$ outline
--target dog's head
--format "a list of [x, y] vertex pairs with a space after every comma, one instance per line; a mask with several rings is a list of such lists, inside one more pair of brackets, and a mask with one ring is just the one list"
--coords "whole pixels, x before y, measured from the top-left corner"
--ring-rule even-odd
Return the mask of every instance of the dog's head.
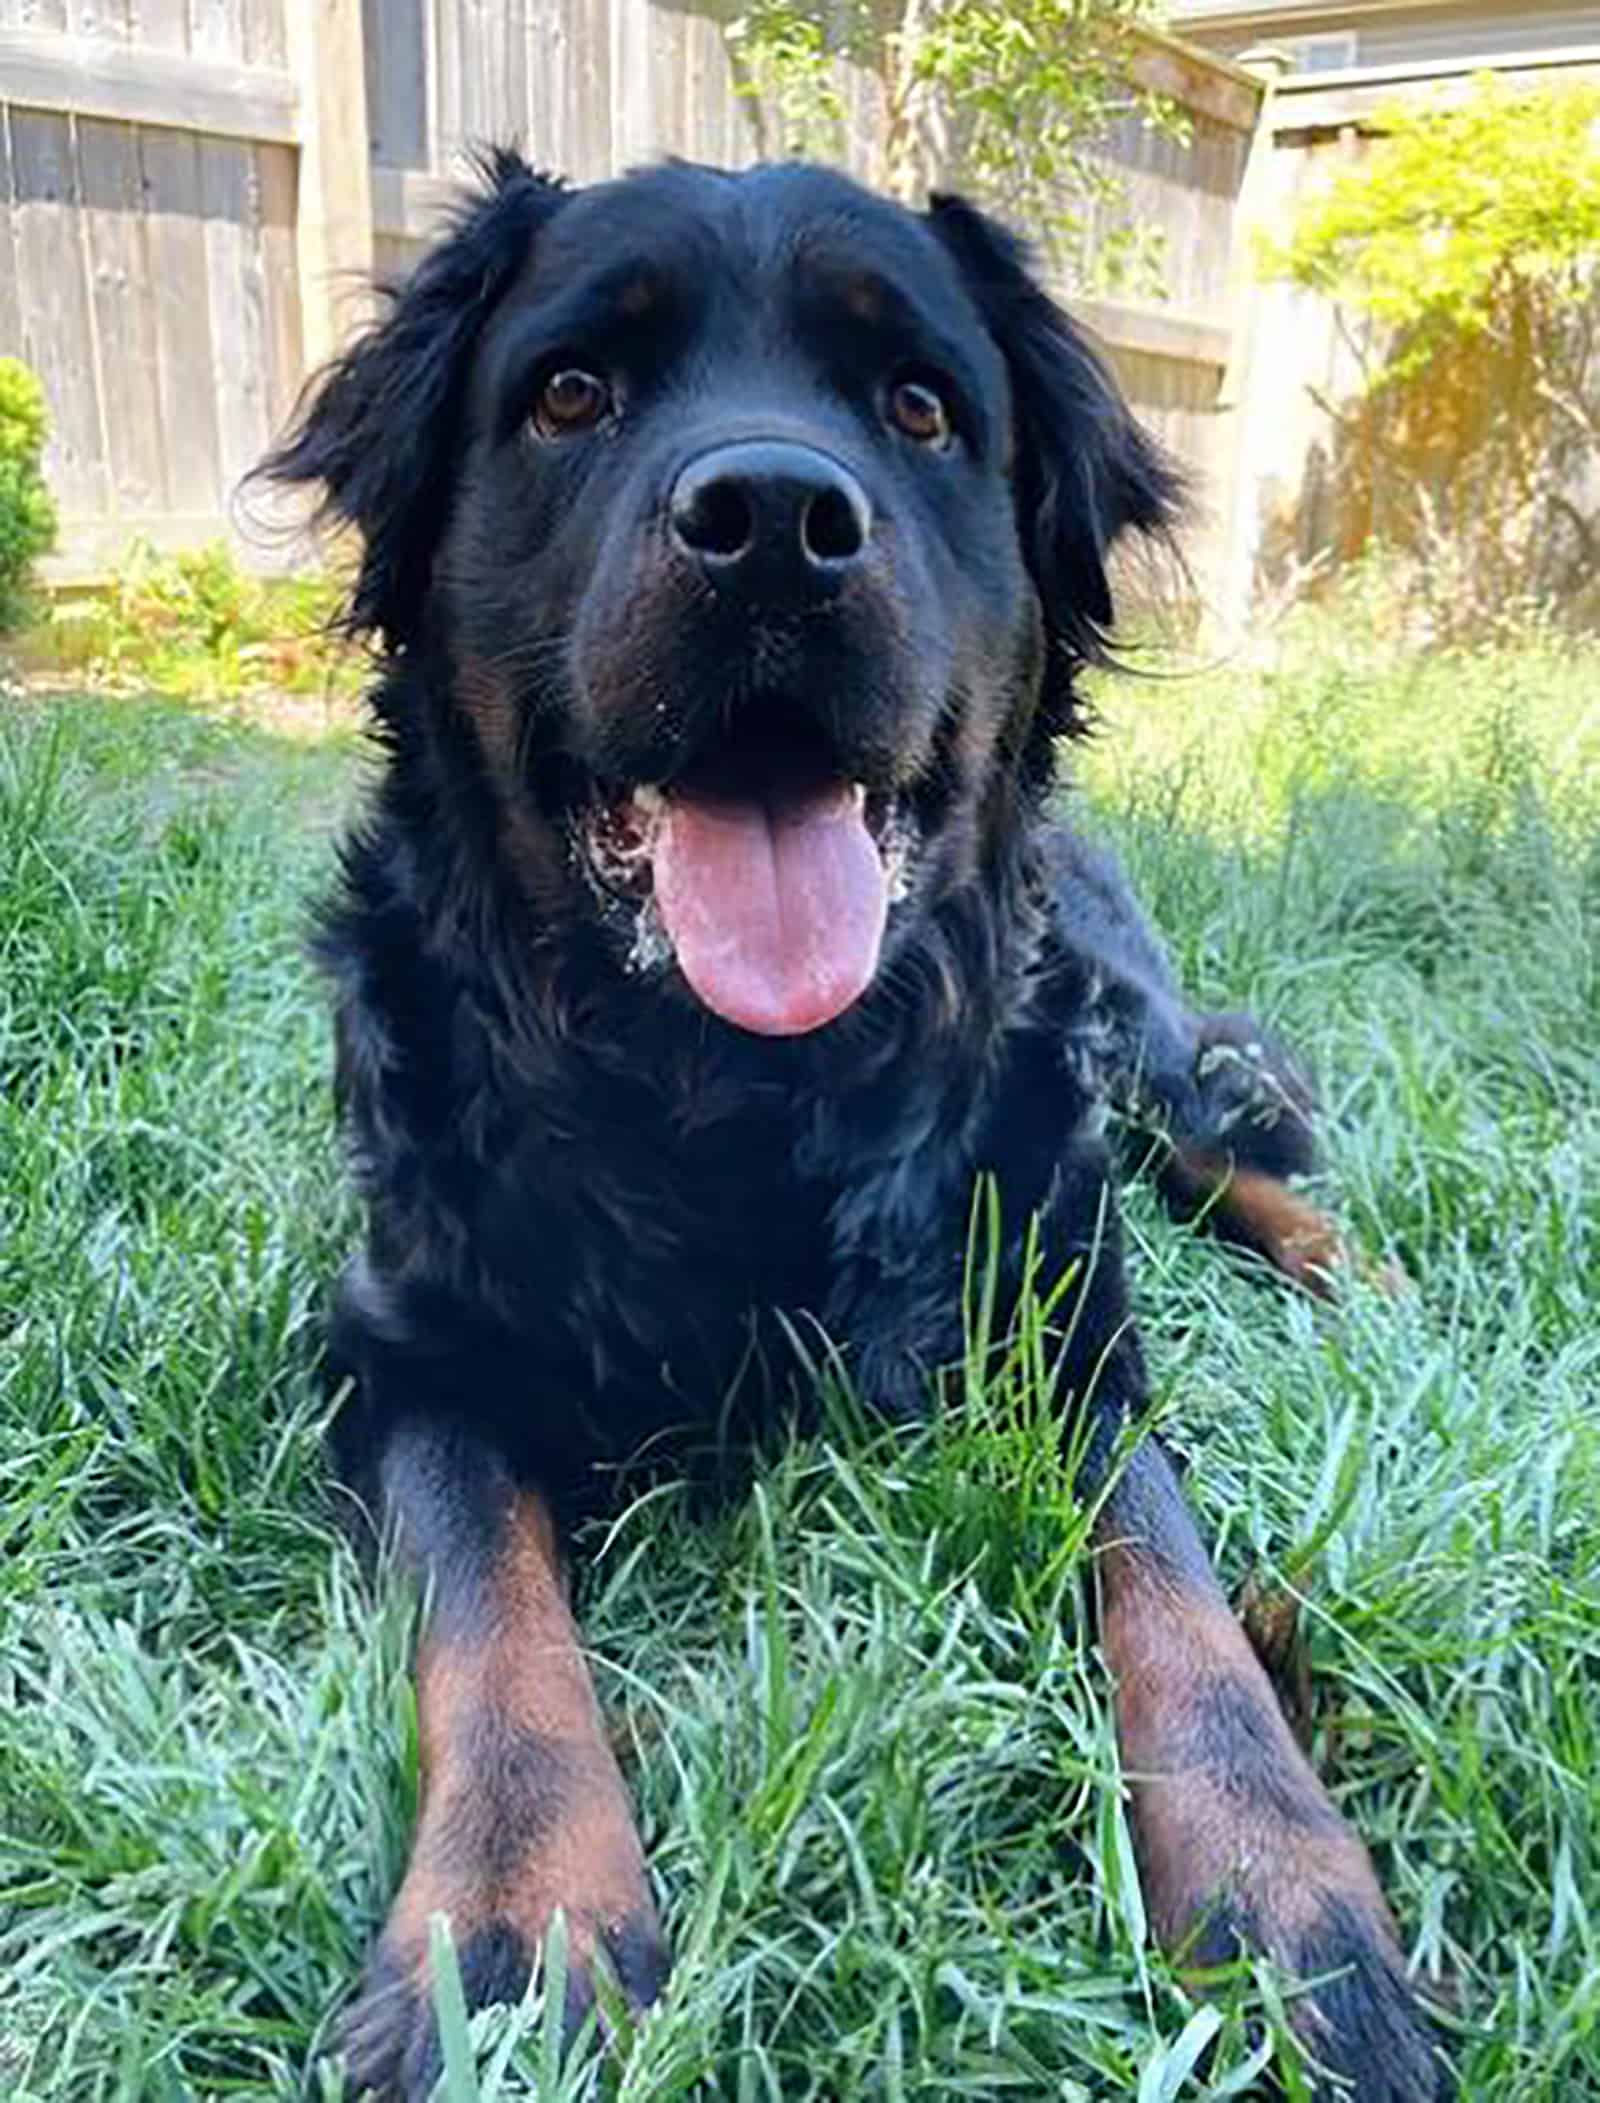
[[486, 191], [392, 297], [385, 318], [322, 378], [268, 473], [323, 486], [327, 508], [363, 535], [353, 619], [420, 674], [397, 688], [450, 721], [390, 727], [468, 756], [488, 782], [512, 872], [612, 930], [623, 954], [745, 1030], [787, 1036], [822, 1026], [854, 1003], [941, 895], [975, 877], [1040, 780], [1049, 738], [1074, 726], [1073, 674], [1101, 650], [1112, 616], [1105, 558], [1121, 532], [1167, 525], [1175, 482], [1080, 337], [1030, 276], [1012, 239], [955, 198], [916, 215], [818, 169], [784, 165], [737, 175], [675, 164], [573, 192], [499, 155]]

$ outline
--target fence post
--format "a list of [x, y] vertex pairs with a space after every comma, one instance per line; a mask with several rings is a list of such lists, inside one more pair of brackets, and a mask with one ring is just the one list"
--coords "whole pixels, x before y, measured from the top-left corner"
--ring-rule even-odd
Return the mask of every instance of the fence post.
[[1219, 389], [1218, 408], [1235, 414], [1225, 515], [1225, 558], [1217, 608], [1225, 632], [1232, 636], [1248, 618], [1253, 594], [1261, 436], [1253, 410], [1252, 378], [1259, 358], [1262, 322], [1260, 290], [1256, 284], [1251, 247], [1252, 235], [1271, 218], [1278, 172], [1275, 166], [1274, 89], [1293, 63], [1289, 54], [1274, 47], [1264, 46], [1245, 51], [1237, 62], [1262, 82], [1262, 98], [1236, 204], [1229, 305], [1233, 324], [1233, 348]]
[[311, 371], [334, 354], [370, 309], [373, 232], [362, 0], [288, 0], [289, 53], [300, 97], [300, 137], [296, 216], [296, 248], [305, 368]]

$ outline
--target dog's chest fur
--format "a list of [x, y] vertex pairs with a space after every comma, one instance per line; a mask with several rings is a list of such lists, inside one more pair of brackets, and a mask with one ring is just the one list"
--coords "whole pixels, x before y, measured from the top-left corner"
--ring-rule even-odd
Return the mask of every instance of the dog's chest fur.
[[509, 1002], [486, 947], [467, 971], [460, 946], [433, 941], [418, 871], [378, 833], [351, 859], [348, 910], [324, 943], [340, 987], [341, 1092], [372, 1217], [370, 1286], [396, 1335], [469, 1323], [522, 1362], [529, 1381], [596, 1422], [595, 1446], [626, 1445], [686, 1415], [713, 1417], [785, 1319], [845, 1347], [869, 1338], [880, 1308], [898, 1307], [900, 1342], [925, 1365], [954, 1349], [974, 1176], [993, 1166], [1020, 1202], [1037, 1201], [1065, 1139], [1093, 1124], [1094, 1105], [1059, 1006], [1062, 968], [1042, 972], [1039, 932], [1024, 916], [997, 956], [990, 899], [982, 944], [957, 914], [906, 973], [888, 1024], [848, 1025], [833, 1046], [750, 1041], [628, 981], [580, 973], [531, 1029], [527, 1002]]

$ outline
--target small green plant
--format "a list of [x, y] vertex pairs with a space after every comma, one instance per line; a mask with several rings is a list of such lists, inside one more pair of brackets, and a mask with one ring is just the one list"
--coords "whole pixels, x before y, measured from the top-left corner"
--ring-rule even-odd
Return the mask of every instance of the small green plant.
[[31, 577], [33, 562], [53, 545], [56, 533], [56, 510], [42, 471], [42, 455], [50, 427], [44, 389], [29, 368], [16, 358], [0, 358], [0, 634], [20, 626], [32, 606]]
[[1265, 248], [1270, 269], [1354, 307], [1395, 331], [1383, 363], [1390, 373], [1416, 372], [1461, 334], [1493, 340], [1505, 326], [1507, 302], [1519, 294], [1549, 309], [1585, 304], [1594, 289], [1595, 256], [1600, 252], [1600, 85], [1585, 82], [1518, 93], [1489, 73], [1478, 80], [1470, 100], [1452, 107], [1398, 108], [1375, 119], [1384, 134], [1362, 162], [1305, 211], [1287, 245]]
[[222, 542], [166, 556], [137, 541], [101, 594], [57, 605], [35, 655], [56, 670], [82, 672], [96, 685], [206, 700], [268, 690], [286, 693], [353, 691], [360, 683], [362, 660], [335, 632], [345, 587], [328, 572], [265, 578], [246, 572]]

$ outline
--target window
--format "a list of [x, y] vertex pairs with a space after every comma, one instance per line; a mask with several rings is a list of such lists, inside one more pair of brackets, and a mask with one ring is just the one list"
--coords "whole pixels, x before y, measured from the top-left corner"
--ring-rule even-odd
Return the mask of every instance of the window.
[[1357, 63], [1357, 37], [1353, 31], [1312, 36], [1293, 40], [1289, 46], [1295, 61], [1296, 71], [1303, 74], [1312, 74], [1354, 67]]

